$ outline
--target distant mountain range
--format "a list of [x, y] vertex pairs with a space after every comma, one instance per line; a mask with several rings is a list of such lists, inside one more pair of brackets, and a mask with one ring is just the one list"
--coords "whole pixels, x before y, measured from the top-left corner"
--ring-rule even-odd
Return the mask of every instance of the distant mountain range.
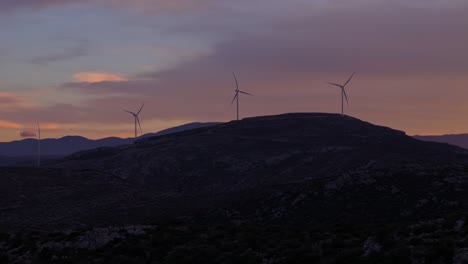
[[[89, 139], [79, 136], [68, 136], [58, 139], [45, 139], [41, 140], [41, 154], [45, 157], [65, 156], [80, 151], [102, 147], [113, 147], [121, 145], [130, 144], [134, 142], [134, 138], [125, 138], [111, 137], [95, 140]], [[5, 163], [5, 160], [16, 161], [20, 157], [32, 157], [37, 155], [37, 139], [30, 139], [8, 142], [0, 142], [0, 157]], [[163, 130], [156, 133], [151, 133], [140, 136], [137, 140], [173, 133], [215, 125], [220, 123], [214, 122], [203, 123], [195, 122]], [[3, 163], [0, 160], [0, 165]]]
[[[45, 139], [41, 140], [41, 153], [45, 159], [55, 158], [68, 155], [80, 151], [93, 149], [103, 147], [115, 147], [120, 145], [133, 144], [134, 138], [126, 138], [110, 137], [96, 140], [90, 139], [80, 136], [66, 136], [58, 139]], [[4, 165], [14, 163], [21, 161], [27, 161], [25, 164], [36, 159], [37, 151], [37, 140], [29, 138], [10, 142], [0, 142], [0, 165]], [[426, 136], [416, 135], [412, 137], [419, 140], [451, 144], [468, 149], [468, 134], [453, 134], [449, 135], [428, 135]], [[154, 133], [149, 133], [138, 137], [138, 141], [157, 136], [180, 132], [188, 130], [211, 126], [220, 124], [220, 122], [194, 122], [170, 128]]]
[[468, 149], [468, 134], [452, 134], [448, 135], [442, 135], [436, 136], [438, 135], [418, 136], [420, 135], [413, 136], [414, 138], [425, 141], [430, 141], [442, 143], [446, 143], [462, 147], [466, 149]]

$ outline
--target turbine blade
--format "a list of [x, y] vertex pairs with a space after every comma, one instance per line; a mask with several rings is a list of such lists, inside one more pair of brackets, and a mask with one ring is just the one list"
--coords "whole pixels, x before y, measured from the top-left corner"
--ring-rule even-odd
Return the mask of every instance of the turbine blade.
[[137, 115], [136, 114], [132, 112], [127, 110], [122, 110], [125, 112], [129, 113], [133, 115]]
[[240, 93], [253, 96], [253, 94], [247, 93], [248, 92], [238, 91]]
[[239, 89], [238, 81], [234, 72], [233, 73], [233, 74], [235, 81], [237, 89], [238, 91]]
[[140, 133], [142, 133], [142, 130], [139, 118], [138, 117], [137, 115], [136, 118], [136, 119], [140, 129]]
[[232, 101], [231, 100], [231, 104], [234, 103], [234, 102], [236, 99], [238, 95], [238, 93], [237, 91]]
[[333, 85], [338, 87], [343, 88], [343, 86], [339, 84], [328, 82], [327, 81], [328, 84]]
[[343, 86], [344, 87], [349, 83], [355, 74], [355, 73], [354, 71], [347, 81]]
[[136, 115], [138, 115], [142, 110], [144, 106], [144, 103], [142, 103], [142, 105], [140, 109], [139, 110]]
[[346, 100], [348, 107], [349, 105], [349, 103], [348, 98], [346, 92], [347, 91], [343, 88], [342, 87], [342, 91]]

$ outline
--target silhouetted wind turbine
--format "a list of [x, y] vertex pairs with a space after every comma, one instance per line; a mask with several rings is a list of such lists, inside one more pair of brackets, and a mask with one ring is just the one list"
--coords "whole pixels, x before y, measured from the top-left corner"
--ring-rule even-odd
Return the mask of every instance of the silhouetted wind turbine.
[[328, 84], [336, 86], [340, 88], [341, 88], [341, 101], [342, 110], [341, 112], [343, 117], [344, 115], [344, 98], [349, 106], [349, 103], [346, 92], [345, 88], [348, 83], [350, 82], [353, 77], [355, 73], [353, 73], [346, 82], [346, 83], [342, 85], [334, 83], [328, 82]]
[[133, 115], [134, 119], [135, 127], [135, 138], [137, 138], [137, 122], [140, 129], [140, 132], [142, 132], [141, 126], [139, 118], [139, 115], [143, 108], [144, 104], [143, 102], [138, 112], [136, 113], [126, 110], [122, 110]]
[[236, 86], [235, 95], [231, 103], [232, 104], [236, 99], [237, 101], [237, 120], [239, 120], [239, 93], [240, 93], [252, 96], [252, 94], [239, 90], [239, 87], [237, 79], [235, 74], [233, 71], [233, 75], [235, 80]]
[[39, 123], [37, 120], [37, 124], [38, 138], [38, 162], [37, 160], [38, 164], [38, 167], [40, 167], [41, 163], [41, 149], [40, 145], [41, 137], [41, 132]]

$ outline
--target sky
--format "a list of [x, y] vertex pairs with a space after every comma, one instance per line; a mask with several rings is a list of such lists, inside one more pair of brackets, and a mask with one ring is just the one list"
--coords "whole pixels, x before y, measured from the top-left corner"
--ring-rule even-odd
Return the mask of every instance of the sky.
[[137, 111], [143, 101], [145, 106], [140, 116], [144, 134], [189, 122], [228, 121], [235, 119], [236, 108], [231, 103], [235, 88], [232, 72], [236, 73], [241, 89], [255, 95], [240, 97], [240, 113], [242, 117], [298, 112], [324, 112], [337, 113], [341, 111], [340, 90], [326, 82], [344, 83], [351, 73], [357, 73], [346, 89], [350, 104], [344, 109], [347, 114], [369, 122], [405, 131], [410, 135], [468, 133], [468, 33], [468, 0], [458, 0], [226, 0], [1, 0], [0, 8], [0, 141], [11, 141], [33, 136], [37, 121], [41, 123], [42, 137], [55, 138], [67, 135], [79, 135], [94, 139], [111, 136], [128, 137], [133, 136], [133, 117], [122, 110]]

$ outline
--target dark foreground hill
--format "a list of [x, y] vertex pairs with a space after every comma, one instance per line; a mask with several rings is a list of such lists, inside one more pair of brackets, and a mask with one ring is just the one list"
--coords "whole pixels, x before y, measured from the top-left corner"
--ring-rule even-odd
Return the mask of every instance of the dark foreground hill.
[[451, 162], [465, 155], [468, 151], [448, 145], [418, 141], [407, 136], [403, 132], [373, 125], [354, 118], [330, 114], [287, 114], [278, 116], [248, 118], [241, 121], [222, 124], [203, 129], [198, 129], [156, 138], [149, 138], [134, 145], [80, 152], [57, 163], [54, 167], [102, 171], [135, 184], [140, 184], [159, 191], [192, 194], [241, 190], [258, 186], [300, 182], [314, 179], [336, 177], [344, 172], [362, 168], [385, 168], [408, 164], [423, 163]]
[[142, 140], [133, 145], [84, 151], [64, 158], [48, 168], [0, 168], [0, 228], [5, 232], [17, 231], [3, 236], [4, 259], [31, 260], [36, 263], [150, 263], [438, 263], [446, 263], [465, 258], [468, 246], [468, 230], [465, 226], [468, 206], [468, 154], [466, 150], [445, 144], [420, 141], [407, 136], [402, 132], [364, 122], [354, 118], [330, 114], [287, 114], [276, 116], [258, 117]]

